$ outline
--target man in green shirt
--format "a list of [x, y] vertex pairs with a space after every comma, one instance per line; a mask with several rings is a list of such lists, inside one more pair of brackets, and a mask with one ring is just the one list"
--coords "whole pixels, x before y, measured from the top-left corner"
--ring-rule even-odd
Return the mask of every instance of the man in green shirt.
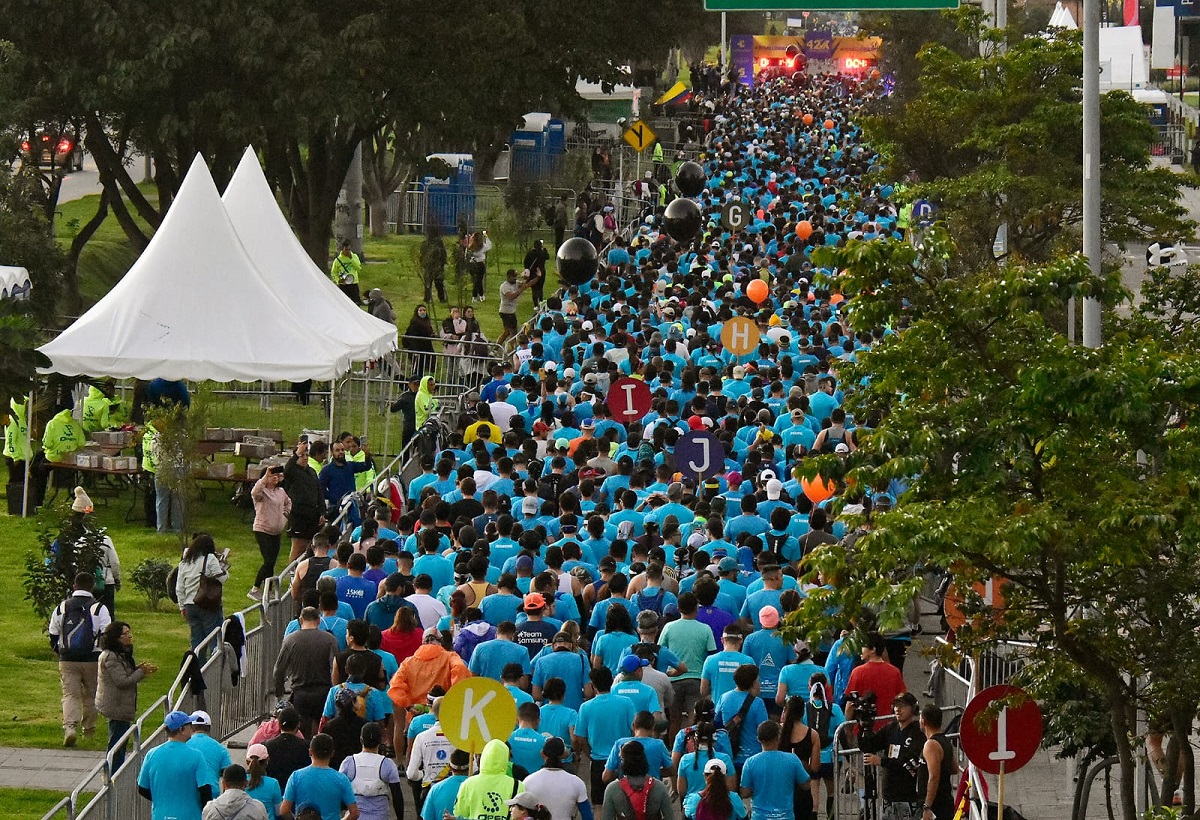
[[681, 726], [691, 725], [691, 714], [700, 695], [700, 679], [705, 659], [717, 650], [711, 627], [697, 620], [698, 602], [693, 593], [688, 592], [680, 595], [678, 601], [680, 619], [666, 625], [659, 638], [659, 645], [669, 649], [676, 654], [688, 670], [672, 679], [675, 700], [670, 712], [670, 737], [674, 737]]
[[330, 274], [332, 280], [339, 288], [345, 294], [357, 305], [361, 305], [362, 301], [359, 283], [361, 268], [361, 262], [358, 256], [352, 251], [349, 240], [344, 240], [340, 245], [339, 253], [332, 262]]

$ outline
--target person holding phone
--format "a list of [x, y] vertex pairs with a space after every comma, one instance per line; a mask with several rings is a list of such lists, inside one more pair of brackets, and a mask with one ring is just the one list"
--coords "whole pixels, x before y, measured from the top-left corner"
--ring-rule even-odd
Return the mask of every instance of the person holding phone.
[[257, 572], [254, 584], [247, 596], [253, 600], [261, 600], [261, 589], [267, 578], [273, 574], [280, 550], [282, 534], [286, 528], [288, 517], [292, 507], [292, 501], [282, 486], [284, 466], [273, 465], [266, 468], [251, 490], [251, 496], [255, 510], [255, 519], [252, 527], [262, 558], [262, 564]]

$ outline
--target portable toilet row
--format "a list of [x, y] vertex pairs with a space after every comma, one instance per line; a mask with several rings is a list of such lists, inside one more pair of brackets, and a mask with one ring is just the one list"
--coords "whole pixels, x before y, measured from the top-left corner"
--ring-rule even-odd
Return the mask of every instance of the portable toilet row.
[[455, 234], [460, 223], [465, 223], [469, 229], [474, 229], [476, 216], [476, 194], [473, 155], [445, 153], [428, 155], [427, 160], [441, 160], [449, 166], [451, 172], [445, 177], [426, 176], [423, 180], [425, 190], [424, 205], [421, 222], [425, 229], [432, 224], [437, 226], [443, 234]]
[[509, 179], [513, 181], [542, 181], [556, 175], [565, 151], [565, 122], [546, 113], [530, 113], [525, 116], [521, 128], [513, 131], [510, 137], [510, 154]]

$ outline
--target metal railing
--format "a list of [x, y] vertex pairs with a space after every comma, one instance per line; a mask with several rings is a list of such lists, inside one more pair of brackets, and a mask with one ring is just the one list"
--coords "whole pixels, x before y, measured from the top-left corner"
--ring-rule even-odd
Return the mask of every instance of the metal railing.
[[464, 191], [422, 182], [411, 182], [406, 190], [395, 192], [388, 197], [385, 222], [390, 231], [398, 233], [421, 233], [431, 224], [438, 225], [444, 235], [454, 236], [462, 224], [472, 231], [477, 229], [487, 214], [495, 209], [505, 207], [500, 187], [478, 184], [471, 190]]
[[[232, 681], [236, 658], [223, 649], [226, 620], [195, 649], [197, 657], [206, 658], [200, 672], [207, 689], [194, 694], [188, 686], [187, 666], [182, 668], [167, 691], [139, 716], [121, 740], [132, 745], [119, 769], [113, 766], [115, 749], [86, 774], [68, 795], [43, 816], [43, 820], [150, 820], [152, 805], [137, 792], [137, 776], [146, 753], [167, 740], [162, 721], [167, 713], [177, 709], [187, 711], [204, 708], [213, 720], [212, 734], [223, 741], [269, 714], [272, 671], [287, 624], [292, 616], [292, 601], [286, 593], [285, 579], [294, 567], [290, 566], [279, 576], [268, 580], [262, 601], [237, 613], [245, 620], [245, 661], [236, 684]], [[84, 804], [83, 794], [95, 790], [94, 796]]]

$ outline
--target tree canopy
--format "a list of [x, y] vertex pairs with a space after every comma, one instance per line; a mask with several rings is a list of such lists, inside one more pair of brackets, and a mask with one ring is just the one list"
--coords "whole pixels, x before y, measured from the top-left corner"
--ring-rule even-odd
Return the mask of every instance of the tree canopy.
[[[884, 419], [847, 461], [827, 456], [810, 460], [807, 471], [847, 482], [850, 497], [866, 488], [904, 490], [897, 508], [876, 518], [851, 550], [835, 545], [814, 553], [811, 564], [837, 585], [812, 595], [803, 608], [805, 623], [829, 623], [829, 609], [856, 616], [867, 613], [885, 622], [903, 612], [921, 582], [910, 575], [912, 566], [949, 568], [972, 616], [956, 636], [959, 649], [969, 655], [1001, 639], [1032, 639], [1029, 677], [1061, 681], [1063, 662], [1103, 694], [1115, 747], [1126, 771], [1121, 800], [1132, 818], [1132, 709], [1139, 704], [1164, 717], [1196, 714], [1200, 693], [1186, 658], [1200, 659], [1200, 604], [1191, 592], [1200, 581], [1200, 482], [1200, 436], [1193, 422], [1200, 407], [1200, 356], [1170, 344], [1143, 323], [1128, 322], [1099, 350], [1074, 346], [1045, 319], [1069, 299], [1093, 295], [1111, 303], [1122, 295], [1115, 282], [1093, 280], [1083, 259], [1074, 255], [1051, 263], [965, 273], [947, 261], [958, 257], [944, 233], [935, 229], [922, 253], [903, 243], [856, 243], [815, 253], [819, 264], [842, 272], [835, 281], [841, 292], [857, 294], [848, 307], [850, 326], [903, 328], [839, 370], [843, 384], [862, 384], [847, 402], [858, 419], [877, 413]], [[1000, 578], [1005, 602], [999, 613], [990, 610], [971, 586]], [[1148, 690], [1137, 682], [1148, 673], [1154, 682]]]

